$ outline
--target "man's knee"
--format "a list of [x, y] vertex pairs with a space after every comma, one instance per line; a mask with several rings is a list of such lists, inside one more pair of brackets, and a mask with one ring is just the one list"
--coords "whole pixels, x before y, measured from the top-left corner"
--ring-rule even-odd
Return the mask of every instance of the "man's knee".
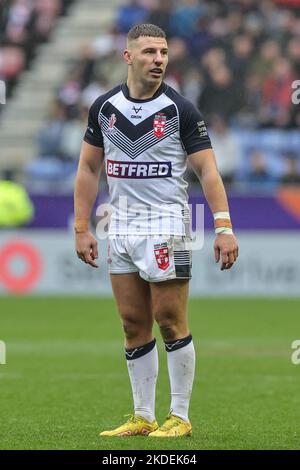
[[139, 322], [133, 317], [129, 315], [126, 315], [122, 316], [122, 322], [123, 330], [127, 339], [133, 339], [137, 336], [138, 336], [140, 328]]
[[176, 339], [181, 336], [182, 327], [184, 322], [182, 320], [179, 315], [174, 314], [173, 312], [167, 311], [163, 311], [155, 316], [157, 323], [160, 329], [161, 334], [164, 341], [172, 341]]
[[148, 334], [151, 332], [152, 328], [151, 322], [142, 322], [138, 317], [131, 314], [127, 314], [129, 315], [122, 315], [122, 321], [123, 329], [125, 336], [127, 340], [133, 340], [141, 336], [145, 336], [143, 335]]
[[178, 328], [176, 325], [166, 324], [162, 324], [160, 325], [159, 326], [160, 330], [163, 340], [167, 342], [170, 341], [174, 341], [178, 336]]

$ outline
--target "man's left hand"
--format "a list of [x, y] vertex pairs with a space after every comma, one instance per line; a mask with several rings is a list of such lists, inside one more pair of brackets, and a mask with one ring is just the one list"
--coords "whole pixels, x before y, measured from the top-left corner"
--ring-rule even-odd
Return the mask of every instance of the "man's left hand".
[[221, 260], [221, 271], [226, 269], [230, 269], [236, 261], [238, 256], [238, 252], [239, 250], [237, 240], [234, 234], [217, 234], [214, 245], [215, 259], [217, 263]]

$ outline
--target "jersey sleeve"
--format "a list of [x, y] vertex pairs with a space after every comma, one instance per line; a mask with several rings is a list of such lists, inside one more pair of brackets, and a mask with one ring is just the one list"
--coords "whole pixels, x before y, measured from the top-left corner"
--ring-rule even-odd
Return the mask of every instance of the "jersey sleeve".
[[191, 102], [185, 101], [184, 105], [181, 110], [180, 117], [181, 124], [180, 127], [180, 137], [187, 155], [203, 150], [207, 149], [212, 148], [211, 142], [205, 123], [201, 114]]
[[95, 146], [99, 147], [103, 147], [103, 137], [100, 125], [98, 121], [99, 109], [99, 102], [97, 99], [91, 107], [89, 113], [88, 121], [88, 125], [83, 140], [88, 143]]

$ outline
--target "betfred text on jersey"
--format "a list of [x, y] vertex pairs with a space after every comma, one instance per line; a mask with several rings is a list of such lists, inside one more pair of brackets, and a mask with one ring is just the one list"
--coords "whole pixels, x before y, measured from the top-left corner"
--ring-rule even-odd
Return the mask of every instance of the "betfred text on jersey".
[[157, 178], [172, 177], [172, 166], [171, 162], [145, 162], [141, 163], [125, 162], [120, 162], [111, 160], [107, 160], [107, 176], [119, 178]]

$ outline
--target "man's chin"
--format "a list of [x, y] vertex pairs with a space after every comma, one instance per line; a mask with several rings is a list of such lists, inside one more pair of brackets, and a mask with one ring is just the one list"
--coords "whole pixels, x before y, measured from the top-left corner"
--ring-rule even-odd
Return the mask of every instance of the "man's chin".
[[163, 75], [157, 76], [151, 75], [153, 76], [148, 76], [146, 80], [147, 83], [150, 84], [157, 85], [157, 84], [162, 82], [163, 80]]

